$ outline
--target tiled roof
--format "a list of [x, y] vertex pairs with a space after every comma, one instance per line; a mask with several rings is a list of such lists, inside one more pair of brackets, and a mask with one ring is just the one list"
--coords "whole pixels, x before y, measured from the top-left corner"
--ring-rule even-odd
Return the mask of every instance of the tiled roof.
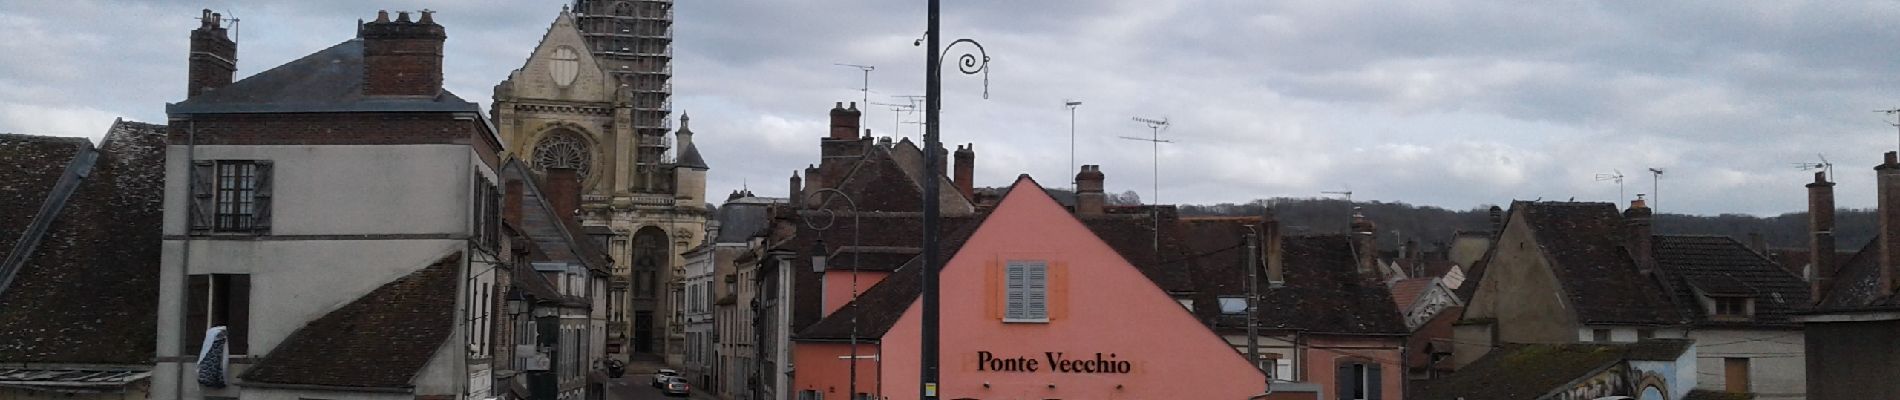
[[1284, 273], [1286, 282], [1283, 287], [1264, 290], [1259, 319], [1262, 327], [1327, 333], [1380, 334], [1405, 334], [1407, 330], [1388, 290], [1381, 284], [1358, 274], [1350, 237], [1343, 235], [1322, 235], [1318, 236], [1291, 236], [1284, 239]]
[[174, 114], [217, 113], [361, 112], [480, 112], [479, 107], [445, 90], [431, 99], [402, 96], [364, 96], [361, 91], [364, 84], [363, 39], [352, 39], [180, 102], [167, 105], [167, 112]]
[[151, 376], [151, 371], [144, 368], [132, 369], [76, 368], [0, 368], [0, 387], [37, 389], [56, 392], [64, 392], [69, 396], [75, 393], [114, 392], [122, 392], [128, 384], [146, 380]]
[[78, 152], [91, 146], [86, 139], [73, 137], [54, 137], [8, 134], [0, 134], [0, 176], [6, 177], [5, 183], [0, 184], [0, 208], [0, 252], [12, 249], [29, 224], [35, 217], [41, 206]]
[[1880, 294], [1879, 236], [1875, 236], [1851, 258], [1841, 262], [1834, 276], [1832, 287], [1816, 308], [1828, 311], [1843, 311], [1869, 309], [1891, 309], [1900, 308], [1900, 296]]
[[1682, 340], [1653, 340], [1635, 344], [1560, 344], [1510, 345], [1494, 350], [1451, 375], [1422, 382], [1410, 400], [1514, 400], [1540, 398], [1574, 381], [1588, 377], [1627, 360], [1674, 360], [1690, 347], [1690, 342]]
[[413, 379], [450, 337], [455, 327], [458, 270], [461, 264], [461, 254], [449, 255], [429, 266], [386, 284], [298, 329], [243, 375], [243, 381], [252, 382], [349, 387], [394, 388], [413, 388]]
[[1662, 295], [1655, 281], [1641, 274], [1623, 245], [1626, 241], [1622, 219], [1615, 206], [1608, 203], [1536, 202], [1515, 202], [1513, 210], [1520, 209], [1562, 286], [1568, 303], [1572, 306], [1581, 322], [1588, 323], [1637, 324], [1674, 324], [1685, 321], [1673, 304]]
[[1392, 284], [1391, 289], [1391, 295], [1398, 310], [1403, 311], [1409, 309], [1419, 298], [1434, 283], [1434, 278], [1411, 278], [1401, 280]]
[[[106, 134], [89, 176], [82, 180], [6, 289], [0, 292], [0, 338], [0, 363], [150, 364], [155, 353], [161, 217], [165, 141], [164, 126], [120, 121]], [[72, 144], [49, 147], [50, 151], [17, 151], [22, 147], [41, 147], [4, 143], [24, 139], [8, 135], [0, 141], [0, 168], [17, 168], [15, 157], [71, 158]], [[0, 183], [0, 194], [40, 183], [38, 176], [22, 175], [23, 182]], [[10, 204], [0, 214], [17, 212]], [[4, 173], [33, 170], [13, 169]]]
[[1174, 218], [1172, 213], [1163, 213], [1158, 248], [1154, 219], [1149, 213], [1135, 214], [1113, 214], [1077, 216], [1084, 225], [1163, 290], [1172, 293], [1185, 293], [1198, 291], [1192, 275], [1200, 258], [1209, 257], [1196, 253], [1207, 253], [1219, 250], [1232, 250], [1239, 241], [1239, 236], [1227, 236], [1227, 247], [1220, 249], [1208, 248], [1198, 252], [1188, 247], [1185, 226]]
[[[852, 318], [855, 314], [859, 338], [879, 338], [891, 328], [921, 293], [921, 255], [893, 269], [891, 274], [861, 294], [857, 300], [847, 304], [829, 316], [816, 319], [818, 310], [807, 310], [815, 321], [803, 330], [797, 330], [798, 325], [794, 324], [795, 340], [828, 340], [850, 338]], [[981, 217], [963, 217], [959, 218], [944, 218], [944, 233], [941, 237], [940, 262], [946, 261], [960, 249], [981, 223]], [[796, 259], [794, 274], [812, 277], [815, 282], [816, 274], [810, 272], [809, 259], [802, 251]], [[815, 291], [822, 289], [815, 285], [808, 290]], [[806, 287], [800, 286], [798, 291], [807, 291]]]
[[[1396, 335], [1408, 332], [1388, 290], [1384, 285], [1357, 272], [1357, 260], [1349, 237], [1345, 235], [1285, 236], [1282, 240], [1284, 286], [1271, 288], [1264, 273], [1259, 275], [1262, 299], [1258, 308], [1258, 323], [1266, 329], [1295, 330], [1318, 333]], [[1245, 316], [1224, 315], [1219, 311], [1218, 297], [1245, 295], [1246, 271], [1243, 267], [1245, 252], [1243, 240], [1247, 225], [1260, 223], [1257, 219], [1183, 219], [1184, 240], [1192, 255], [1195, 314], [1216, 331], [1245, 328]]]
[[1809, 305], [1809, 288], [1804, 281], [1732, 238], [1716, 236], [1694, 236], [1658, 235], [1653, 237], [1657, 264], [1673, 279], [1679, 279], [1688, 286], [1677, 288], [1678, 302], [1684, 315], [1696, 315], [1706, 322], [1708, 317], [1690, 287], [1711, 295], [1745, 296], [1755, 299], [1754, 323], [1790, 323], [1789, 315]]

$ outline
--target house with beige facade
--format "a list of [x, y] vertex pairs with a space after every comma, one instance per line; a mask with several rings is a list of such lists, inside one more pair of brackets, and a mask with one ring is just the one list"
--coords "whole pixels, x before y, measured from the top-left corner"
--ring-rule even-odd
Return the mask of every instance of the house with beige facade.
[[1695, 362], [1664, 393], [1698, 390], [1753, 394], [1757, 399], [1804, 398], [1802, 331], [1792, 317], [1809, 306], [1809, 294], [1803, 281], [1745, 244], [1728, 237], [1654, 234], [1650, 210], [1640, 198], [1620, 213], [1612, 203], [1515, 202], [1507, 215], [1495, 242], [1466, 285], [1477, 285], [1454, 330], [1454, 362], [1461, 369], [1494, 350], [1511, 344], [1636, 343], [1654, 339], [1692, 339]]

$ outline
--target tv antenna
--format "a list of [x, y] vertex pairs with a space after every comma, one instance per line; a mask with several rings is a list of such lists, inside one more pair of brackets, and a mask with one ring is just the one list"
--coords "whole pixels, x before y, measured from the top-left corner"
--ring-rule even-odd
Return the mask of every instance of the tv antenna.
[[1664, 170], [1661, 168], [1648, 168], [1648, 170], [1652, 175], [1652, 191], [1650, 195], [1649, 206], [1652, 210], [1659, 209], [1659, 202], [1660, 196], [1659, 185], [1660, 177], [1664, 174]]
[[1151, 138], [1142, 138], [1127, 136], [1119, 137], [1123, 139], [1149, 142], [1152, 148], [1153, 188], [1153, 199], [1149, 202], [1154, 221], [1154, 247], [1158, 255], [1159, 217], [1159, 199], [1158, 179], [1159, 175], [1158, 166], [1158, 146], [1162, 143], [1172, 143], [1172, 140], [1162, 140], [1158, 138], [1159, 131], [1165, 128], [1170, 124], [1167, 118], [1157, 119], [1138, 117], [1132, 117], [1134, 121], [1147, 125], [1151, 130]]
[[[1890, 116], [1896, 116], [1896, 118], [1900, 118], [1900, 108], [1894, 108], [1896, 109], [1878, 110], [1874, 111], [1878, 113], [1883, 113]], [[1895, 120], [1897, 121], [1887, 122], [1887, 123], [1892, 126], [1896, 127], [1897, 130], [1900, 130], [1900, 119]]]
[[1624, 201], [1626, 195], [1624, 189], [1624, 181], [1625, 175], [1620, 172], [1620, 170], [1613, 169], [1613, 173], [1606, 174], [1604, 173], [1599, 173], [1595, 175], [1595, 181], [1601, 182], [1606, 181], [1613, 181], [1618, 185], [1619, 193], [1616, 202]]
[[917, 108], [915, 104], [870, 103], [867, 104], [871, 105], [875, 105], [888, 107], [893, 113], [893, 134], [901, 138], [902, 137], [900, 127], [904, 123], [902, 115], [914, 113]]
[[1077, 108], [1083, 104], [1081, 101], [1064, 99], [1064, 107], [1068, 109], [1071, 117], [1070, 124], [1070, 170], [1069, 174], [1072, 183], [1071, 192], [1073, 194], [1079, 190], [1078, 183], [1075, 178], [1077, 174], [1076, 167], [1076, 151], [1075, 140], [1076, 136], [1075, 121], [1075, 113]]
[[[863, 82], [860, 90], [862, 97], [862, 103], [869, 107], [870, 103], [868, 100], [868, 83], [869, 75], [875, 68], [876, 66], [842, 63], [834, 63], [833, 65], [838, 66], [855, 68], [861, 70], [863, 74]], [[861, 112], [860, 115], [860, 126], [864, 123], [866, 118]]]
[[1829, 181], [1833, 181], [1832, 172], [1832, 163], [1822, 154], [1817, 154], [1818, 162], [1806, 162], [1794, 163], [1795, 167], [1803, 171], [1822, 170], [1825, 176]]
[[1354, 214], [1357, 214], [1359, 209], [1353, 202], [1352, 197], [1354, 192], [1348, 187], [1344, 190], [1336, 191], [1321, 191], [1322, 194], [1342, 196], [1345, 200], [1348, 208], [1347, 219], [1347, 230], [1349, 234], [1351, 230], [1351, 225]]

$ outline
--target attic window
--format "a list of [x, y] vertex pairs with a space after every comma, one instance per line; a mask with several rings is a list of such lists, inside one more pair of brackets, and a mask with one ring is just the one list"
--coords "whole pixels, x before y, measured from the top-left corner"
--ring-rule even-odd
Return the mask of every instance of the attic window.
[[1721, 317], [1729, 317], [1742, 318], [1751, 315], [1751, 299], [1746, 297], [1712, 297], [1712, 311], [1714, 316]]

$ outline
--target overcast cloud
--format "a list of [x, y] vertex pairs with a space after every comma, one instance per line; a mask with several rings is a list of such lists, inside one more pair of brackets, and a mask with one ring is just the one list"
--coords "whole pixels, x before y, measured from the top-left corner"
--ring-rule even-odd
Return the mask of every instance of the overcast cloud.
[[[945, 1], [945, 38], [977, 38], [993, 57], [986, 100], [981, 75], [945, 78], [944, 136], [949, 144], [976, 144], [979, 185], [1001, 186], [1025, 172], [1051, 188], [1068, 185], [1069, 117], [1062, 100], [1080, 100], [1075, 147], [1082, 163], [1102, 164], [1110, 191], [1134, 190], [1151, 200], [1151, 146], [1117, 137], [1149, 135], [1131, 116], [1171, 119], [1159, 152], [1161, 202], [1217, 203], [1351, 189], [1356, 199], [1411, 202], [1460, 209], [1521, 199], [1613, 201], [1617, 185], [1593, 179], [1598, 173], [1624, 172], [1629, 196], [1652, 191], [1647, 168], [1664, 168], [1658, 207], [1666, 212], [1775, 214], [1803, 209], [1806, 174], [1792, 166], [1823, 153], [1837, 165], [1841, 207], [1873, 207], [1872, 167], [1900, 138], [1875, 110], [1900, 107], [1900, 2], [1627, 2], [1351, 1], [972, 1]], [[163, 123], [165, 103], [183, 99], [187, 35], [206, 6], [240, 17], [239, 76], [247, 76], [353, 37], [354, 23], [382, 9], [434, 9], [448, 31], [446, 86], [463, 97], [487, 104], [493, 85], [522, 63], [565, 1], [462, 0], [283, 2], [0, 1], [0, 132], [98, 138], [115, 117]], [[832, 102], [859, 100], [860, 72], [833, 63], [872, 64], [871, 102], [905, 103], [894, 96], [922, 94], [924, 50], [911, 44], [924, 31], [924, 1], [681, 1], [676, 5], [674, 109], [692, 113], [696, 140], [711, 167], [708, 193], [715, 200], [745, 184], [761, 195], [782, 196], [790, 173], [814, 161]], [[921, 114], [900, 114], [876, 105], [865, 110], [873, 134], [916, 137]]]

